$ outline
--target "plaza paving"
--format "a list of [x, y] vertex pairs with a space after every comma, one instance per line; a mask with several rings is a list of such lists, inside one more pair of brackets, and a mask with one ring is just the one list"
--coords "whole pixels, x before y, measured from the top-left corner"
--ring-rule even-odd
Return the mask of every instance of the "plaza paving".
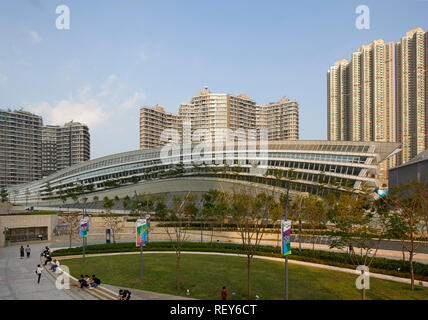
[[[37, 276], [35, 272], [38, 264], [40, 264], [40, 253], [45, 246], [52, 248], [65, 245], [62, 243], [33, 242], [29, 243], [32, 250], [30, 258], [25, 257], [21, 260], [19, 249], [21, 244], [3, 248], [0, 248], [0, 300], [98, 300], [86, 291], [88, 289], [82, 289], [71, 286], [69, 290], [61, 290], [56, 288], [55, 283], [55, 278], [50, 272], [45, 269], [43, 271], [40, 284], [37, 283]], [[186, 298], [146, 291], [131, 289], [132, 293], [132, 300], [181, 300]], [[105, 284], [102, 285], [114, 292], [118, 292], [119, 288]]]
[[40, 255], [43, 245], [49, 245], [45, 243], [39, 244], [32, 244], [29, 245], [32, 250], [30, 258], [25, 257], [21, 260], [19, 250], [20, 246], [16, 245], [4, 248], [0, 248], [0, 300], [91, 300], [95, 298], [77, 288], [71, 288], [68, 290], [60, 290], [55, 287], [55, 279], [49, 274], [47, 270], [43, 270], [41, 278], [40, 284], [37, 284], [37, 276], [35, 272], [38, 263], [40, 265]]

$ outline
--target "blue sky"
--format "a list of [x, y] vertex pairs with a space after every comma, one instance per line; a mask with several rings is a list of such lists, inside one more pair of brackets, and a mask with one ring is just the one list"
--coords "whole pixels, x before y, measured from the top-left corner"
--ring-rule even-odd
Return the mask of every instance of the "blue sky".
[[[372, 0], [276, 1], [232, 0], [203, 1], [187, 0], [164, 1], [62, 0], [0, 1], [0, 108], [21, 108], [43, 115], [45, 124], [61, 124], [71, 120], [87, 122], [91, 131], [91, 158], [139, 148], [138, 106], [160, 104], [168, 111], [176, 113], [180, 103], [187, 102], [206, 84], [212, 91], [236, 94], [245, 93], [260, 104], [275, 101], [284, 95], [300, 103], [300, 139], [326, 139], [326, 71], [336, 60], [347, 58], [363, 44], [367, 44], [378, 38], [396, 42], [409, 30], [418, 26], [428, 30], [428, 0]], [[70, 30], [58, 30], [55, 26], [57, 5], [66, 4], [70, 9]], [[360, 30], [355, 27], [356, 7], [363, 4], [370, 8], [370, 30]]]

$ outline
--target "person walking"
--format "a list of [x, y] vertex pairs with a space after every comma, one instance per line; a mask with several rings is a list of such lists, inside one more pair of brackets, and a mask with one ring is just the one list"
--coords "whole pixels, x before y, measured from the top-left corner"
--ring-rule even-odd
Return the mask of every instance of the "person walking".
[[27, 258], [31, 258], [30, 257], [31, 250], [28, 244], [26, 248], [27, 249], [25, 249], [27, 257]]
[[40, 264], [37, 266], [36, 273], [38, 277], [38, 282], [37, 282], [39, 285], [40, 281], [40, 280], [43, 268], [42, 268]]
[[227, 300], [227, 291], [225, 286], [223, 286], [221, 293], [222, 300]]
[[20, 251], [20, 256], [22, 260], [24, 257], [24, 248], [25, 247], [21, 246]]

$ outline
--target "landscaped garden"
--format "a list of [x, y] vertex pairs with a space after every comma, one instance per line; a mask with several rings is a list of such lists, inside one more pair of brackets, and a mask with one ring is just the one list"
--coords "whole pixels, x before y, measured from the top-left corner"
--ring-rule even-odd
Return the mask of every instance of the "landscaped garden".
[[[244, 257], [213, 255], [189, 254], [183, 253], [181, 257], [181, 284], [180, 289], [176, 289], [176, 259], [175, 254], [165, 253], [150, 253], [146, 252], [143, 257], [144, 265], [143, 281], [139, 280], [139, 254], [96, 257], [87, 257], [84, 263], [81, 258], [62, 260], [62, 264], [69, 267], [73, 276], [78, 277], [82, 274], [96, 274], [103, 282], [120, 287], [126, 287], [182, 296], [186, 296], [187, 289], [189, 289], [190, 297], [200, 299], [220, 299], [220, 293], [222, 286], [226, 286], [228, 290], [230, 299], [247, 299], [247, 272], [246, 265], [247, 259]], [[361, 299], [361, 291], [356, 289], [355, 282], [358, 275], [297, 265], [290, 263], [289, 268], [289, 299]], [[260, 299], [283, 299], [284, 293], [284, 266], [282, 262], [254, 259], [252, 265], [252, 296], [254, 300], [257, 294]], [[416, 286], [415, 290], [411, 291], [409, 285], [395, 282], [370, 278], [370, 288], [366, 294], [366, 299], [428, 299], [428, 288]]]

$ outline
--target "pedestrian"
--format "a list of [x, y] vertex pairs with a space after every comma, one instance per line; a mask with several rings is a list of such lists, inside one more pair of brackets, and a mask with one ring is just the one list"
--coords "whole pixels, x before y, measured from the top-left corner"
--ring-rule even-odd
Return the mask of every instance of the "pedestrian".
[[222, 300], [227, 300], [227, 291], [225, 286], [223, 286], [221, 293]]
[[352, 254], [354, 251], [352, 244], [349, 244], [349, 254]]
[[42, 268], [40, 264], [37, 266], [36, 273], [38, 276], [38, 285], [40, 282], [40, 280], [43, 268]]
[[24, 257], [24, 248], [25, 247], [21, 246], [20, 251], [20, 256], [22, 260]]
[[26, 250], [27, 258], [31, 257], [30, 256], [31, 250], [29, 246], [30, 245], [27, 245]]
[[130, 291], [125, 289], [126, 290], [120, 289], [119, 291], [118, 300], [130, 300], [131, 294], [131, 292]]

